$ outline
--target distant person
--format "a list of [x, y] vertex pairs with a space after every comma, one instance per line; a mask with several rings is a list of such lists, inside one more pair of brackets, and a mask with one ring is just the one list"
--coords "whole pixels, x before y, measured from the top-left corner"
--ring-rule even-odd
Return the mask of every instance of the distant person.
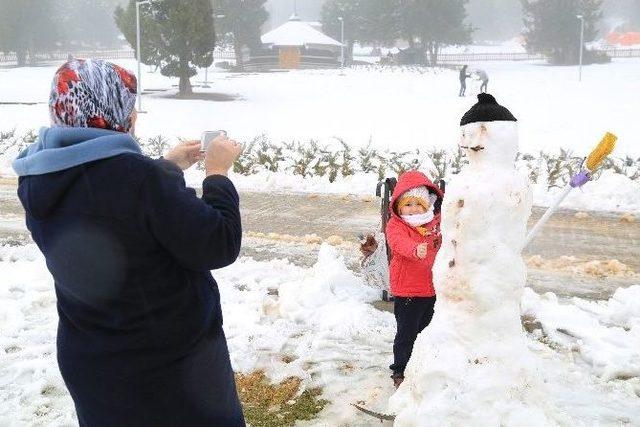
[[467, 65], [463, 65], [459, 73], [460, 89], [459, 93], [459, 97], [461, 97], [465, 96], [466, 86], [466, 78], [472, 76], [469, 74], [467, 74], [467, 70], [468, 66]]
[[[135, 123], [136, 77], [127, 70], [105, 61], [72, 59], [59, 68], [53, 79], [49, 101], [51, 127], [41, 129], [38, 140], [21, 153], [13, 166], [19, 177], [18, 195], [26, 212], [26, 225], [45, 258], [55, 286], [58, 313], [57, 356], [59, 369], [75, 405], [80, 427], [151, 426], [245, 426], [223, 329], [219, 290], [210, 270], [233, 264], [239, 253], [242, 235], [238, 193], [226, 173], [242, 150], [236, 142], [218, 136], [202, 157], [198, 141], [186, 142], [175, 147], [162, 159], [154, 160], [143, 155], [133, 135]], [[206, 176], [202, 184], [202, 198], [198, 198], [194, 189], [186, 187], [182, 171], [204, 157]]]
[[481, 81], [480, 92], [486, 93], [489, 79], [487, 73], [482, 69], [476, 69], [474, 72], [475, 76], [476, 74], [477, 79]]

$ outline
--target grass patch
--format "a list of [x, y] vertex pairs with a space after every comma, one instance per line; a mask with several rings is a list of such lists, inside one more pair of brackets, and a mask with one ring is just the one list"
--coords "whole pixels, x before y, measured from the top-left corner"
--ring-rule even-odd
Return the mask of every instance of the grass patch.
[[238, 391], [247, 423], [254, 427], [286, 427], [293, 426], [298, 420], [310, 420], [316, 418], [318, 413], [330, 402], [318, 398], [323, 391], [319, 388], [305, 390], [300, 393], [301, 379], [294, 377], [288, 378], [278, 384], [271, 384], [263, 371], [257, 371], [246, 375], [242, 374], [236, 374], [236, 380]]

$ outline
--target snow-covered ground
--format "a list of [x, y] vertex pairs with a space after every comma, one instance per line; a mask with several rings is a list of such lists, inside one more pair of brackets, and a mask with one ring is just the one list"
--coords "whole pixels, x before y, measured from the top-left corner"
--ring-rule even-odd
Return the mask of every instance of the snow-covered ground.
[[[227, 268], [214, 272], [221, 291], [225, 323], [234, 369], [245, 372], [262, 367], [274, 382], [291, 375], [303, 377], [306, 386], [323, 386], [324, 396], [332, 402], [310, 425], [329, 426], [378, 425], [352, 409], [348, 404], [361, 400], [382, 409], [393, 390], [388, 374], [395, 323], [392, 313], [375, 310], [369, 303], [377, 298], [377, 292], [364, 285], [359, 277], [350, 272], [332, 247], [322, 246], [316, 266], [308, 269], [294, 266], [285, 260], [258, 262], [246, 257]], [[637, 302], [640, 297], [640, 286], [618, 291], [610, 301], [590, 302], [578, 299], [560, 302], [550, 294], [539, 296], [527, 290], [523, 298], [523, 313], [539, 319], [547, 337], [544, 345], [536, 339], [540, 332], [530, 335], [527, 344], [543, 361], [543, 372], [553, 399], [572, 419], [572, 425], [601, 426], [640, 425], [640, 389], [639, 368], [640, 327]], [[55, 341], [57, 318], [53, 285], [42, 256], [34, 244], [18, 247], [0, 247], [0, 271], [3, 275], [0, 296], [0, 426], [19, 427], [31, 425], [71, 426], [75, 424], [73, 404], [65, 389], [56, 364]], [[442, 420], [433, 425], [447, 424]]]
[[[322, 143], [335, 143], [336, 136], [357, 147], [370, 143], [380, 149], [453, 148], [458, 139], [460, 116], [475, 102], [473, 97], [458, 98], [457, 70], [436, 70], [361, 68], [340, 72], [336, 70], [243, 74], [209, 73], [212, 89], [195, 89], [236, 97], [228, 102], [170, 99], [176, 80], [149, 73], [144, 66], [143, 87], [163, 90], [143, 98], [143, 108], [149, 112], [139, 117], [138, 134], [145, 139], [161, 134], [175, 141], [178, 137], [197, 138], [201, 130], [225, 128], [234, 137], [246, 140], [263, 133], [277, 141], [317, 139]], [[322, 246], [316, 267], [302, 268], [280, 259], [262, 263], [246, 257], [227, 268], [214, 272], [221, 290], [226, 331], [235, 370], [245, 372], [263, 368], [274, 382], [290, 375], [301, 376], [308, 387], [321, 386], [331, 403], [312, 424], [321, 426], [376, 425], [348, 405], [360, 399], [381, 410], [393, 391], [388, 373], [395, 325], [393, 315], [370, 306], [379, 295], [349, 269], [331, 246]], [[553, 401], [573, 419], [571, 425], [640, 425], [640, 306], [640, 285], [618, 290], [609, 301], [560, 300], [552, 294], [538, 295], [527, 289], [522, 298], [522, 313], [539, 322], [540, 329], [529, 335], [527, 345], [539, 358]], [[640, 156], [638, 111], [640, 82], [640, 60], [630, 59], [584, 68], [582, 84], [577, 82], [577, 67], [551, 67], [538, 63], [476, 63], [490, 74], [489, 90], [518, 117], [523, 152], [554, 151], [561, 147], [574, 150], [577, 155], [585, 155], [608, 129], [620, 137], [616, 155]], [[75, 425], [74, 409], [56, 366], [55, 341], [57, 317], [52, 279], [35, 244], [0, 249], [0, 426]], [[16, 128], [21, 132], [48, 124], [46, 102], [54, 66], [0, 69], [0, 131]], [[361, 173], [329, 184], [327, 177], [303, 179], [284, 173], [263, 172], [250, 176], [231, 175], [241, 190], [371, 194], [378, 177]], [[640, 182], [607, 172], [598, 180], [571, 194], [563, 206], [584, 209], [640, 212]], [[547, 206], [559, 190], [547, 191], [543, 182], [534, 189], [534, 203]], [[11, 174], [9, 164], [15, 152], [0, 157], [0, 174]], [[187, 182], [198, 187], [203, 172], [188, 170]], [[118, 63], [135, 70], [135, 62], [123, 60]]]
[[[235, 98], [229, 101], [179, 100], [166, 97], [175, 92], [176, 79], [165, 78], [143, 66], [143, 88], [164, 90], [143, 97], [143, 108], [149, 113], [139, 116], [137, 132], [143, 139], [161, 134], [175, 142], [178, 137], [197, 138], [202, 130], [224, 128], [234, 137], [245, 141], [263, 133], [274, 141], [286, 141], [316, 139], [322, 144], [335, 144], [338, 137], [355, 148], [371, 143], [374, 147], [399, 151], [419, 148], [424, 151], [434, 147], [453, 149], [459, 137], [459, 118], [474, 102], [474, 82], [469, 84], [469, 97], [457, 98], [458, 85], [457, 70], [432, 70], [363, 68], [348, 70], [342, 76], [338, 70], [315, 70], [248, 74], [209, 73], [211, 89], [195, 88], [197, 92], [224, 94]], [[561, 148], [571, 149], [577, 155], [586, 155], [607, 130], [616, 133], [620, 137], [614, 155], [640, 157], [640, 144], [636, 144], [640, 129], [636, 116], [640, 106], [639, 58], [583, 67], [583, 82], [577, 82], [577, 67], [552, 67], [539, 63], [515, 62], [493, 62], [471, 65], [486, 69], [490, 77], [489, 90], [519, 118], [521, 152], [537, 153], [542, 150], [555, 153]], [[0, 131], [16, 128], [19, 133], [48, 124], [47, 101], [50, 82], [56, 66], [0, 69]], [[361, 174], [329, 184], [326, 178], [301, 179], [286, 173], [265, 173], [253, 176], [235, 178], [240, 188], [267, 191], [291, 191], [371, 194], [377, 180], [377, 176]], [[626, 211], [640, 211], [640, 183], [608, 173], [599, 181], [571, 194], [563, 206], [579, 209]], [[547, 192], [545, 184], [536, 189], [534, 204], [549, 205], [558, 191]], [[16, 153], [0, 156], [0, 174], [11, 174], [10, 162]], [[199, 185], [202, 175], [192, 170], [189, 180], [194, 185]], [[136, 69], [134, 60], [117, 61], [130, 69]], [[191, 79], [195, 83], [203, 80], [202, 74]]]
[[[338, 136], [354, 147], [364, 145], [371, 141], [374, 146], [394, 150], [436, 147], [452, 148], [458, 139], [460, 117], [475, 101], [473, 84], [469, 84], [468, 97], [458, 98], [458, 70], [347, 69], [342, 76], [339, 70], [316, 70], [247, 74], [209, 73], [211, 89], [196, 88], [196, 92], [210, 92], [235, 96], [235, 100], [220, 102], [170, 99], [166, 97], [170, 92], [159, 92], [143, 97], [143, 107], [148, 113], [140, 116], [137, 131], [144, 138], [161, 134], [170, 138], [182, 137], [196, 138], [202, 130], [223, 128], [239, 139], [249, 139], [263, 133], [276, 141], [315, 139], [326, 142]], [[489, 62], [470, 65], [485, 69], [490, 76], [489, 91], [519, 119], [521, 140], [520, 144], [522, 152], [556, 151], [561, 147], [572, 149], [579, 154], [586, 154], [608, 129], [620, 137], [617, 154], [640, 155], [640, 145], [635, 142], [640, 132], [640, 122], [636, 119], [640, 98], [636, 96], [640, 91], [640, 58], [583, 67], [583, 82], [578, 82], [578, 67], [553, 67], [540, 63], [516, 62]], [[48, 123], [47, 102], [50, 82], [56, 66], [0, 69], [0, 130], [37, 128]], [[149, 67], [143, 66], [142, 84], [145, 89], [175, 89], [178, 80], [147, 72]], [[130, 69], [136, 69], [134, 60], [116, 61]], [[44, 104], [26, 105], [3, 104], [33, 102]], [[204, 79], [201, 74], [191, 80], [195, 83]]]

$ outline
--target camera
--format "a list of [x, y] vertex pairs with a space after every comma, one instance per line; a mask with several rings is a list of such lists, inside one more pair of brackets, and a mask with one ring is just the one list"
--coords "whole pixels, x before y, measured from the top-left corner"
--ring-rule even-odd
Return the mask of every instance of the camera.
[[227, 132], [224, 130], [217, 130], [215, 131], [204, 131], [201, 136], [200, 143], [200, 152], [204, 153], [207, 149], [208, 145], [216, 138], [221, 135], [227, 137]]

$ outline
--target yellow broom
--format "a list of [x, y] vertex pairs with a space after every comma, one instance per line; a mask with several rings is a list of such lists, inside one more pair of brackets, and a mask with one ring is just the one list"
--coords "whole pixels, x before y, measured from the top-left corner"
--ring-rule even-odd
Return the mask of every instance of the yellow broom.
[[606, 157], [613, 151], [618, 137], [608, 131], [600, 142], [588, 156], [585, 163], [586, 168], [581, 169], [581, 171], [571, 178], [570, 182], [567, 186], [531, 230], [527, 236], [524, 244], [523, 249], [527, 246], [553, 213], [557, 210], [560, 204], [566, 197], [572, 189], [583, 186], [591, 179], [593, 174], [601, 164]]

